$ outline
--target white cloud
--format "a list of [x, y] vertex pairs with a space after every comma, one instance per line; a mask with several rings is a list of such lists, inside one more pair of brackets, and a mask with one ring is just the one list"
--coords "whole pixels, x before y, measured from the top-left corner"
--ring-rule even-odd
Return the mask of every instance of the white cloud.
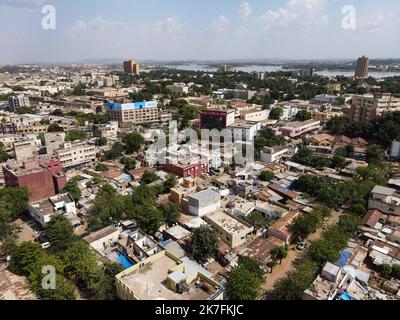
[[158, 34], [166, 34], [176, 36], [182, 34], [184, 30], [184, 24], [180, 23], [177, 18], [168, 17], [165, 19], [157, 22], [153, 24], [141, 26], [141, 33], [142, 31], [145, 35]]
[[318, 26], [327, 24], [329, 18], [322, 13], [327, 0], [289, 0], [285, 7], [282, 7], [276, 10], [268, 10], [260, 17], [265, 30], [278, 30], [287, 29], [293, 26], [297, 28], [300, 26]]
[[380, 32], [387, 28], [391, 27], [399, 21], [400, 15], [400, 11], [390, 12], [386, 12], [380, 11], [375, 13], [369, 14], [362, 16], [357, 20], [356, 25], [357, 30], [363, 33], [367, 32], [368, 33], [375, 33]]
[[242, 2], [240, 6], [238, 14], [241, 21], [246, 22], [251, 14], [252, 14], [252, 10], [250, 4], [247, 2]]
[[216, 33], [222, 33], [226, 32], [229, 28], [230, 24], [230, 20], [225, 16], [221, 14], [222, 15], [219, 15], [217, 19], [213, 21], [207, 29]]
[[8, 8], [27, 9], [34, 9], [44, 5], [47, 1], [48, 0], [0, 0], [0, 8]]
[[75, 32], [92, 31], [98, 33], [100, 33], [107, 32], [116, 28], [118, 28], [122, 27], [123, 23], [116, 21], [107, 20], [100, 16], [98, 16], [93, 19], [88, 21], [84, 21], [80, 20], [76, 22], [75, 23], [70, 31]]

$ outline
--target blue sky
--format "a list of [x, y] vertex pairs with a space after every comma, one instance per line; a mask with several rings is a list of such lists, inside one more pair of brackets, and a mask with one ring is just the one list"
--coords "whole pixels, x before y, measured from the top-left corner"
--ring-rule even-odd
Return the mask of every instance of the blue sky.
[[[398, 0], [250, 0], [246, 1], [234, 0], [144, 0], [0, 0], [0, 40], [4, 45], [0, 53], [0, 64], [22, 62], [46, 62], [77, 61], [85, 59], [135, 57], [139, 60], [158, 59], [231, 59], [254, 58], [317, 59], [332, 58], [353, 58], [365, 54], [375, 58], [400, 57], [400, 5]], [[48, 3], [56, 8], [56, 30], [45, 30], [41, 27], [42, 7]], [[356, 30], [345, 30], [342, 26], [342, 7], [350, 4], [356, 9]]]

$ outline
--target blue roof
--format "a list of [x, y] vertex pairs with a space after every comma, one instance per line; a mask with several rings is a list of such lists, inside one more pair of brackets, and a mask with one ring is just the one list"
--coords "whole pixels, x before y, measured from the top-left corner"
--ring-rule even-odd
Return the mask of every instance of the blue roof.
[[348, 261], [352, 254], [353, 253], [351, 253], [347, 251], [341, 251], [340, 253], [340, 257], [334, 264], [340, 267], [342, 267], [346, 266]]

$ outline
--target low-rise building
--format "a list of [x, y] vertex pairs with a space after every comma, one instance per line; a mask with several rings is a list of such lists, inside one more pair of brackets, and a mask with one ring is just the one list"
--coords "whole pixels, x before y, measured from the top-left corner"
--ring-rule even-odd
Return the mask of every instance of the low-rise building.
[[15, 159], [19, 161], [22, 161], [30, 159], [34, 159], [36, 158], [38, 154], [36, 148], [36, 144], [35, 140], [24, 140], [26, 141], [22, 141], [14, 142], [13, 147], [14, 147]]
[[329, 111], [312, 111], [311, 114], [311, 119], [318, 121], [319, 121], [323, 124], [325, 124], [329, 122], [332, 119], [336, 117], [342, 117], [343, 115], [343, 113], [341, 112]]
[[93, 146], [86, 143], [86, 142], [77, 141], [75, 142], [68, 142], [64, 143], [60, 149], [54, 151], [55, 156], [61, 161], [63, 167], [68, 168], [88, 165], [94, 162], [96, 158], [96, 148]]
[[57, 214], [61, 214], [66, 216], [70, 220], [73, 225], [80, 225], [80, 221], [76, 216], [77, 212], [75, 202], [72, 198], [68, 193], [64, 193], [49, 198], [44, 200], [41, 200], [36, 202], [30, 203], [28, 207], [30, 215], [42, 226], [43, 226], [50, 221], [53, 215]]
[[244, 121], [251, 122], [262, 122], [268, 120], [269, 114], [269, 110], [260, 110], [254, 109], [252, 110], [244, 110], [240, 112], [240, 116]]
[[264, 147], [261, 151], [260, 153], [261, 157], [261, 161], [268, 163], [276, 163], [282, 160], [284, 160], [293, 156], [297, 151], [297, 147], [295, 148], [287, 146], [276, 146], [274, 147]]
[[225, 213], [221, 211], [213, 211], [213, 213], [204, 216], [203, 219], [213, 226], [216, 232], [224, 242], [228, 244], [232, 248], [236, 248], [246, 243], [250, 234], [253, 232], [254, 228], [248, 224], [235, 217]]
[[168, 85], [167, 84], [166, 89], [170, 91], [174, 95], [179, 97], [187, 95], [189, 92], [189, 86], [183, 83], [174, 83], [176, 84]]
[[301, 213], [297, 211], [293, 211], [295, 212], [290, 212], [286, 214], [280, 219], [271, 226], [268, 230], [268, 237], [275, 237], [282, 240], [288, 245], [293, 241], [295, 235], [292, 231], [291, 226], [295, 218], [301, 215]]
[[279, 128], [279, 130], [282, 134], [284, 136], [292, 137], [297, 137], [310, 132], [318, 130], [321, 128], [321, 123], [322, 122], [311, 119], [306, 121], [300, 122], [296, 122], [290, 123], [284, 126]]
[[203, 191], [196, 193], [187, 197], [188, 203], [188, 210], [190, 214], [197, 216], [202, 217], [217, 210], [221, 208], [221, 196], [218, 192], [208, 189]]
[[224, 291], [222, 286], [211, 277], [214, 275], [199, 265], [194, 261], [190, 260], [186, 257], [179, 259], [170, 252], [163, 250], [126, 270], [116, 276], [116, 287], [119, 298], [124, 300], [222, 300], [224, 296]]
[[65, 142], [65, 133], [63, 132], [50, 132], [44, 134], [46, 149], [47, 155], [52, 156], [54, 153], [54, 151], [59, 149]]
[[105, 138], [112, 141], [117, 139], [118, 134], [118, 130], [119, 126], [117, 121], [111, 121], [111, 122], [93, 125], [93, 135], [96, 137], [101, 138]]
[[198, 177], [202, 175], [203, 173], [207, 173], [209, 170], [209, 164], [207, 160], [196, 160], [198, 161], [191, 162], [187, 164], [172, 163], [168, 163], [163, 166], [163, 168], [166, 172], [173, 173], [180, 177], [184, 178], [191, 177]]
[[400, 193], [398, 190], [381, 186], [377, 186], [372, 190], [368, 205], [368, 209], [375, 209], [380, 211], [383, 213], [393, 215], [400, 215]]
[[62, 172], [62, 163], [56, 159], [52, 159], [48, 161], [40, 162], [35, 160], [22, 162], [15, 161], [9, 162], [3, 166], [4, 179], [7, 187], [25, 187], [30, 191], [31, 195], [29, 201], [36, 201], [51, 197], [60, 192], [66, 184], [66, 177]]

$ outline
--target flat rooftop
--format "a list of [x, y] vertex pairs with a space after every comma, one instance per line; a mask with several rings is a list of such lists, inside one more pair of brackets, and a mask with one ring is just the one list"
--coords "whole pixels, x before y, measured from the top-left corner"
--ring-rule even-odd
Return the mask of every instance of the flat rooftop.
[[206, 216], [206, 220], [208, 220], [212, 222], [216, 225], [221, 228], [226, 232], [231, 234], [236, 233], [251, 233], [253, 229], [249, 227], [243, 223], [231, 216], [221, 211], [217, 211], [217, 212], [210, 214]]
[[178, 294], [168, 288], [166, 281], [170, 270], [177, 267], [178, 263], [174, 260], [166, 255], [162, 255], [155, 260], [147, 264], [142, 268], [136, 269], [120, 279], [127, 287], [131, 289], [140, 300], [207, 300], [210, 296], [210, 294], [201, 289], [196, 287], [194, 283], [190, 284], [190, 291], [186, 294]]

